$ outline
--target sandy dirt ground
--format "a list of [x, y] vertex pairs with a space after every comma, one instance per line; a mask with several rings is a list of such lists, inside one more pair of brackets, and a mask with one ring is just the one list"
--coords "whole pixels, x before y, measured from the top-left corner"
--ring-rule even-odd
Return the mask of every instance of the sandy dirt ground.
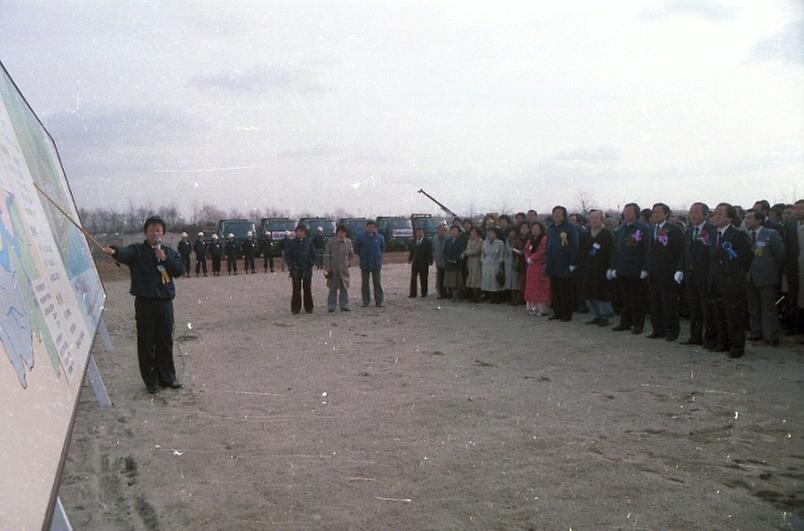
[[107, 263], [103, 269], [109, 298], [105, 318], [116, 349], [109, 354], [97, 343], [93, 351], [115, 406], [100, 410], [89, 387], [84, 387], [59, 492], [73, 525], [79, 529], [736, 529], [802, 528], [804, 522], [804, 348], [787, 338], [781, 349], [753, 345], [742, 359], [585, 325], [586, 314], [564, 324], [525, 315], [524, 308], [407, 298], [409, 271], [404, 263], [385, 267], [386, 308], [361, 308], [353, 278], [352, 312], [326, 313], [324, 280], [318, 273], [314, 279], [315, 313], [292, 316], [289, 310], [290, 281], [284, 274], [178, 279], [174, 360], [185, 389], [147, 395], [137, 369], [133, 304], [125, 278]]

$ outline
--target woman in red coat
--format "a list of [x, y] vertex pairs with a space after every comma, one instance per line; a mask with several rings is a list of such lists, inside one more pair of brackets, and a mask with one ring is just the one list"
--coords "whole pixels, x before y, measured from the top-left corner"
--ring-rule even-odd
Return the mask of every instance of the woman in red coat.
[[550, 302], [550, 285], [549, 280], [545, 275], [545, 261], [546, 245], [545, 228], [543, 224], [537, 221], [531, 225], [531, 232], [529, 241], [525, 244], [524, 253], [527, 267], [525, 291], [524, 296], [529, 314], [539, 316], [547, 315]]

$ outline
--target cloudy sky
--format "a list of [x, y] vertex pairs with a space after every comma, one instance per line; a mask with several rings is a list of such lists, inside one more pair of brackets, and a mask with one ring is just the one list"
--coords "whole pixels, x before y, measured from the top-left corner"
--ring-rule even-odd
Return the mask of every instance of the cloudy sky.
[[189, 213], [193, 206], [212, 201], [225, 209], [271, 207], [297, 213], [345, 210], [364, 215], [436, 210], [417, 190], [422, 187], [455, 210], [548, 209], [556, 203], [577, 206], [581, 193], [596, 206], [616, 207], [633, 200], [646, 204], [661, 200], [680, 208], [695, 200], [747, 204], [761, 196], [774, 202], [804, 197], [804, 3], [799, 1], [755, 1], [701, 0], [533, 2], [437, 2], [97, 1], [0, 2], [0, 58], [57, 142], [79, 207], [176, 204]]

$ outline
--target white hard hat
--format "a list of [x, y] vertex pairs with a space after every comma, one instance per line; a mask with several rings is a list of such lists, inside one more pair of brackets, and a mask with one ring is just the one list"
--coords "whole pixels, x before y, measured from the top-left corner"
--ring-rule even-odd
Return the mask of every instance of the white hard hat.
[[184, 238], [188, 237], [188, 234], [186, 232], [182, 232], [181, 235], [182, 238]]
[[271, 231], [270, 230], [266, 230], [265, 233], [266, 235], [270, 235], [271, 233]]
[[212, 237], [213, 239], [217, 239], [220, 237], [216, 234], [213, 234]]
[[324, 229], [321, 227], [319, 227], [315, 230], [323, 232]]
[[199, 232], [198, 235], [199, 237], [203, 237], [204, 235], [204, 233], [203, 232]]
[[247, 236], [252, 236], [252, 232], [250, 230], [248, 233], [247, 231]]
[[226, 236], [229, 238], [234, 238], [234, 234], [232, 233], [230, 233]]

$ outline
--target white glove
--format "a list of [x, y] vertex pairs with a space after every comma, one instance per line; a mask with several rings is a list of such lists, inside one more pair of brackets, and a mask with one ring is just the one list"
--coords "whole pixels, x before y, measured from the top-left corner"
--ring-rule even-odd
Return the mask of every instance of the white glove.
[[674, 279], [676, 283], [681, 284], [683, 280], [685, 274], [681, 271], [676, 271], [674, 275]]
[[642, 279], [643, 280], [648, 278], [648, 272], [643, 270], [643, 271], [640, 272], [640, 279]]
[[611, 272], [612, 278], [618, 278], [617, 276], [616, 269], [611, 269]]
[[534, 263], [534, 260], [530, 258], [529, 257], [526, 261], [528, 265], [529, 264], [530, 265]]
[[569, 266], [569, 271], [572, 272], [574, 272], [576, 270], [576, 266], [572, 265]]
[[607, 280], [612, 280], [614, 277], [614, 272], [612, 269], [608, 269], [606, 273], [606, 276]]

